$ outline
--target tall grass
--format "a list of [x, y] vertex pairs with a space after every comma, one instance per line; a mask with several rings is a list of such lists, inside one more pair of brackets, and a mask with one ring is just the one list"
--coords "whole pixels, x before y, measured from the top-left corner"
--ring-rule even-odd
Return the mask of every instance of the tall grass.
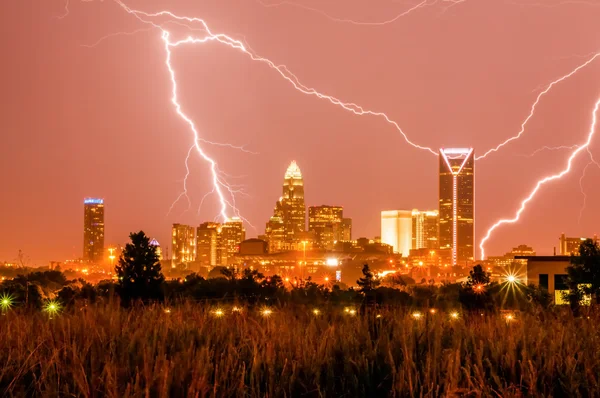
[[459, 396], [600, 396], [600, 315], [576, 320], [567, 314], [522, 314], [510, 323], [500, 316], [462, 316], [455, 321], [442, 313], [424, 316], [417, 320], [400, 308], [351, 316], [338, 308], [323, 308], [317, 317], [309, 308], [293, 307], [274, 309], [270, 317], [263, 317], [257, 309], [248, 309], [236, 315], [227, 307], [224, 316], [216, 317], [211, 306], [184, 302], [166, 311], [159, 306], [122, 310], [116, 306], [102, 305], [66, 311], [50, 320], [47, 314], [10, 312], [0, 317], [0, 396], [42, 396], [177, 397], [182, 396], [243, 397]]

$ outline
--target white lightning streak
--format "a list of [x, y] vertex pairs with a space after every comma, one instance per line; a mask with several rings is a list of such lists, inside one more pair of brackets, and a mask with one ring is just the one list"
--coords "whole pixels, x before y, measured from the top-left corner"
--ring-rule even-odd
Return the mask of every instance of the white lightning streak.
[[566, 166], [560, 173], [545, 177], [537, 182], [534, 189], [530, 193], [521, 203], [520, 207], [513, 218], [509, 219], [502, 219], [498, 221], [488, 230], [486, 235], [482, 240], [479, 246], [481, 254], [481, 260], [485, 259], [485, 244], [495, 230], [502, 225], [516, 223], [525, 209], [527, 205], [535, 196], [542, 186], [549, 182], [560, 179], [571, 171], [572, 165], [574, 160], [582, 151], [587, 150], [592, 140], [596, 130], [597, 120], [597, 113], [600, 106], [600, 99], [599, 97], [595, 104], [592, 115], [592, 120], [589, 133], [586, 141], [570, 154]]
[[186, 174], [183, 181], [183, 190], [172, 204], [168, 212], [167, 213], [167, 217], [171, 213], [174, 207], [179, 201], [182, 197], [186, 197], [188, 204], [188, 208], [186, 211], [191, 207], [191, 201], [188, 195], [187, 181], [190, 174], [189, 161], [192, 152], [195, 146], [193, 144], [189, 150], [185, 160]]
[[555, 85], [569, 78], [574, 75], [580, 70], [591, 64], [594, 60], [600, 56], [600, 52], [596, 52], [592, 57], [582, 64], [581, 64], [567, 74], [560, 77], [552, 82], [539, 94], [534, 102], [526, 119], [522, 122], [520, 131], [515, 136], [511, 137], [500, 144], [484, 153], [484, 154], [475, 158], [479, 160], [484, 158], [490, 154], [497, 151], [512, 141], [516, 140], [524, 134], [526, 125], [534, 115], [536, 108], [542, 97], [548, 93]]
[[[203, 150], [199, 143], [205, 141], [201, 137], [192, 119], [183, 112], [182, 107], [178, 100], [176, 75], [171, 63], [172, 54], [171, 49], [186, 44], [198, 44], [210, 42], [218, 42], [232, 48], [240, 51], [250, 57], [252, 60], [267, 64], [270, 68], [276, 71], [298, 91], [304, 94], [316, 96], [357, 115], [369, 115], [381, 117], [398, 130], [406, 142], [416, 148], [427, 151], [437, 156], [437, 152], [430, 148], [413, 143], [396, 122], [391, 119], [384, 113], [367, 110], [354, 103], [346, 103], [332, 96], [321, 93], [314, 89], [306, 86], [299, 82], [297, 76], [290, 72], [285, 65], [277, 65], [268, 59], [257, 55], [249, 50], [247, 46], [240, 41], [221, 33], [212, 33], [205, 21], [199, 18], [178, 16], [168, 11], [161, 11], [154, 13], [149, 13], [129, 8], [119, 0], [115, 0], [124, 10], [143, 23], [151, 25], [161, 31], [166, 53], [165, 63], [169, 72], [172, 88], [171, 101], [175, 108], [176, 112], [189, 126], [194, 136], [194, 147], [201, 157], [210, 164], [214, 192], [218, 195], [221, 206], [220, 215], [225, 220], [229, 219], [227, 211], [230, 206], [238, 217], [242, 218], [235, 205], [235, 192], [220, 175], [216, 162]], [[170, 32], [160, 25], [145, 19], [140, 16], [151, 18], [165, 16], [178, 21], [185, 21], [189, 23], [199, 23], [205, 33], [203, 37], [195, 37], [189, 36], [182, 40], [170, 41]], [[226, 199], [223, 189], [229, 193], [231, 200]], [[183, 194], [187, 194], [185, 188]], [[221, 144], [227, 146], [233, 146], [226, 144]]]
[[594, 164], [594, 161], [590, 161], [585, 167], [579, 180], [580, 189], [583, 196], [583, 201], [582, 206], [579, 213], [578, 224], [581, 224], [581, 219], [584, 211], [586, 207], [587, 198], [587, 194], [584, 189], [583, 185], [583, 181], [585, 177], [587, 170], [590, 166]]
[[[394, 22], [418, 9], [426, 6], [430, 6], [438, 2], [435, 0], [432, 4], [428, 4], [428, 0], [424, 0], [412, 7], [390, 19], [383, 21], [374, 22], [358, 21], [350, 19], [338, 18], [333, 16], [322, 10], [301, 4], [289, 1], [284, 1], [276, 3], [268, 4], [260, 0], [255, 0], [265, 8], [270, 8], [284, 6], [289, 6], [302, 9], [308, 11], [317, 13], [336, 23], [346, 23], [361, 26], [383, 26]], [[449, 0], [442, 0], [447, 1]]]
[[544, 146], [540, 148], [539, 148], [530, 154], [528, 155], [523, 155], [521, 156], [528, 157], [532, 157], [536, 155], [536, 154], [545, 150], [553, 151], [565, 149], [575, 149], [580, 146], [576, 144], [577, 145], [565, 146], [560, 146], [554, 147]]

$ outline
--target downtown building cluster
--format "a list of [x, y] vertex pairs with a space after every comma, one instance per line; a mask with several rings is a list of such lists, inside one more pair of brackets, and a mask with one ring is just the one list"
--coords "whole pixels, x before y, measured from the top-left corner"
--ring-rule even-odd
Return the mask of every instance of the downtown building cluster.
[[475, 194], [474, 190], [475, 164], [473, 148], [449, 148], [439, 150], [439, 188], [438, 209], [426, 211], [412, 210], [381, 211], [381, 242], [392, 246], [395, 253], [399, 253], [418, 265], [443, 266], [469, 266], [474, 260], [474, 218]]

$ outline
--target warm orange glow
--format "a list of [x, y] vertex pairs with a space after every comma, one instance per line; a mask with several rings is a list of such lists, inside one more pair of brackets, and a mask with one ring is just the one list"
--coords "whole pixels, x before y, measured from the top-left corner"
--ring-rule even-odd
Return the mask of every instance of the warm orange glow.
[[459, 313], [457, 312], [452, 312], [451, 314], [450, 312], [450, 317], [453, 319], [458, 319], [459, 315]]
[[416, 319], [420, 319], [422, 316], [423, 315], [419, 312], [413, 312], [412, 315], [413, 318]]
[[432, 310], [431, 308], [429, 312], [432, 314], [434, 314], [438, 311], [436, 309], [432, 308]]

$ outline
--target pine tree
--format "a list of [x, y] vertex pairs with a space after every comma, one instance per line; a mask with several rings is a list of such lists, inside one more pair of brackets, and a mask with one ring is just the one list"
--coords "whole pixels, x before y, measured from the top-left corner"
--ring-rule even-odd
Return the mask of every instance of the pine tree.
[[364, 277], [357, 280], [357, 283], [360, 288], [359, 291], [366, 294], [369, 293], [378, 287], [380, 283], [380, 280], [376, 279], [374, 273], [370, 269], [369, 264], [364, 264], [362, 271]]
[[155, 246], [150, 244], [150, 239], [145, 235], [143, 231], [130, 234], [131, 243], [127, 244], [119, 259], [119, 261], [115, 268], [116, 273], [119, 279], [119, 289], [118, 290], [124, 305], [129, 305], [132, 301], [139, 300], [147, 301], [151, 300], [162, 299], [163, 295], [162, 289], [164, 280], [158, 255]]

